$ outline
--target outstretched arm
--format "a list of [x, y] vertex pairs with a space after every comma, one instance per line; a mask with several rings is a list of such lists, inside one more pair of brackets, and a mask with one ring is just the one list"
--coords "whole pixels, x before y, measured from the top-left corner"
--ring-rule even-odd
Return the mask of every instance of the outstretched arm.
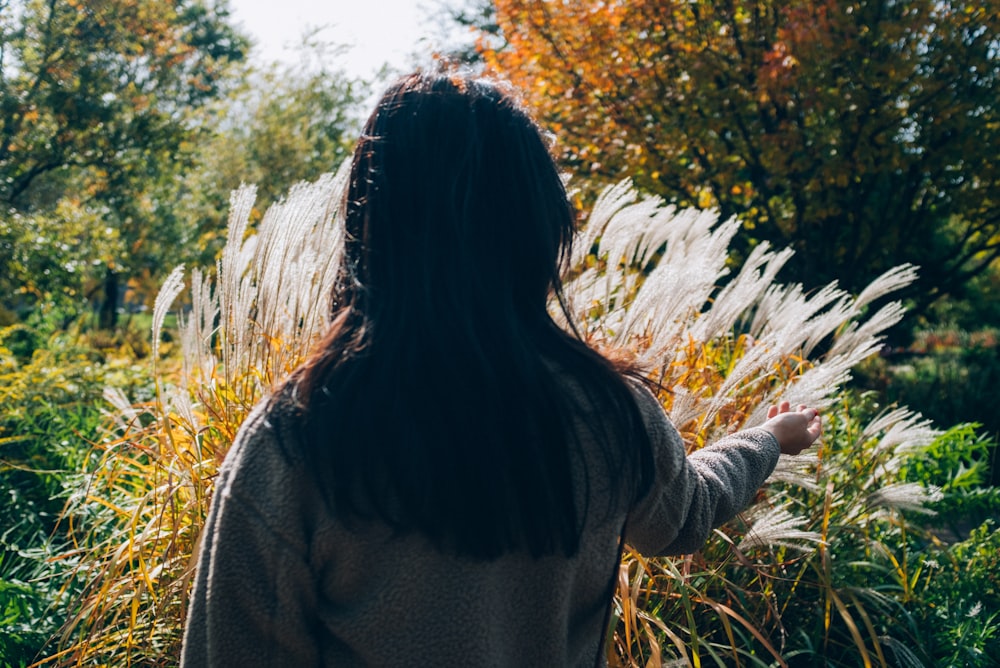
[[651, 393], [643, 388], [637, 392], [637, 399], [649, 432], [653, 450], [656, 474], [652, 488], [632, 509], [629, 515], [626, 540], [644, 554], [684, 554], [699, 550], [714, 528], [731, 518], [749, 504], [776, 464], [780, 453], [796, 454], [815, 441], [820, 432], [819, 417], [815, 410], [802, 407], [792, 412], [786, 402], [769, 410], [769, 420], [761, 427], [740, 431], [687, 456], [681, 437]]

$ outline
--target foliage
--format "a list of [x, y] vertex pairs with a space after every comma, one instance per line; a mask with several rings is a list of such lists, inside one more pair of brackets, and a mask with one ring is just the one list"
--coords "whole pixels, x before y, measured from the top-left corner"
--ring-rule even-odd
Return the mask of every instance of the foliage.
[[484, 64], [483, 47], [488, 43], [490, 49], [503, 49], [504, 42], [500, 26], [497, 22], [494, 0], [438, 0], [430, 19], [438, 24], [438, 30], [444, 38], [440, 40], [443, 48], [434, 55], [436, 59], [443, 62], [478, 68]]
[[988, 269], [968, 281], [952, 299], [941, 299], [933, 304], [927, 315], [927, 319], [918, 323], [921, 328], [939, 327], [945, 324], [963, 330], [971, 331], [987, 328], [1000, 328], [1000, 301], [996, 297], [1000, 292], [1000, 264], [994, 262]]
[[[920, 559], [944, 558], [923, 514], [955, 503], [959, 495], [983, 484], [982, 468], [968, 468], [986, 446], [963, 428], [938, 436], [925, 419], [904, 409], [884, 411], [865, 423], [871, 412], [850, 403], [836, 406], [833, 394], [855, 365], [879, 347], [877, 336], [901, 317], [901, 305], [893, 302], [873, 312], [869, 305], [914, 278], [905, 268], [887, 272], [853, 299], [832, 285], [808, 295], [798, 286], [775, 285], [774, 278], [790, 255], [759, 244], [724, 288], [717, 288], [726, 269], [726, 250], [737, 223], [717, 223], [713, 213], [681, 212], [620, 185], [606, 190], [597, 201], [582, 235], [566, 290], [580, 327], [594, 344], [628, 348], [662, 386], [661, 397], [692, 450], [731, 430], [762, 421], [764, 408], [779, 396], [792, 402], [828, 407], [825, 437], [815, 458], [785, 458], [756, 504], [740, 520], [722, 528], [701, 553], [680, 559], [651, 559], [632, 553], [624, 560], [619, 587], [619, 620], [611, 664], [638, 665], [674, 660], [698, 665], [709, 660], [740, 665], [816, 665], [890, 664], [907, 651], [913, 665], [938, 665], [940, 647], [925, 645], [921, 619], [930, 598], [923, 598]], [[998, 626], [984, 616], [979, 632], [985, 643]], [[958, 629], [964, 619], [954, 607], [947, 618]]]
[[[188, 1], [189, 9], [174, 16], [171, 3], [158, 3], [156, 9], [178, 25], [164, 26], [158, 38], [181, 38], [170, 30], [202, 30], [232, 47], [209, 64], [209, 54], [183, 47], [183, 56], [173, 52], [168, 64], [182, 69], [160, 73], [161, 78], [181, 76], [183, 66], [212, 65], [212, 88], [195, 97], [172, 99], [160, 90], [159, 108], [142, 108], [143, 114], [158, 114], [158, 125], [142, 128], [143, 136], [117, 134], [115, 159], [123, 164], [99, 168], [112, 174], [131, 169], [128, 182], [100, 180], [97, 167], [86, 167], [77, 143], [64, 149], [74, 167], [62, 168], [56, 185], [44, 185], [57, 175], [39, 175], [41, 195], [0, 216], [0, 264], [8, 270], [12, 296], [5, 300], [8, 322], [43, 304], [57, 302], [81, 312], [87, 302], [122, 302], [130, 312], [150, 306], [164, 268], [183, 261], [214, 262], [224, 240], [227, 195], [246, 179], [257, 183], [261, 206], [252, 219], [278, 198], [289, 183], [318, 177], [345, 158], [358, 120], [351, 115], [367, 88], [334, 66], [340, 51], [307, 35], [297, 63], [254, 69], [236, 63], [247, 46], [227, 25], [225, 5], [206, 7]], [[109, 59], [137, 57], [119, 34], [105, 35]], [[103, 113], [120, 124], [139, 124], [137, 117], [117, 118], [127, 109], [124, 98]], [[77, 93], [91, 107], [108, 101], [86, 98], [103, 92], [93, 86]], [[126, 4], [79, 10], [100, 15], [127, 9]], [[94, 142], [101, 129], [89, 128], [79, 143]], [[155, 106], [140, 86], [141, 100]], [[171, 55], [169, 43], [155, 46]], [[104, 324], [114, 314], [104, 311]], [[26, 45], [35, 37], [24, 35]]]
[[[20, 282], [15, 292], [3, 301], [15, 311], [26, 311], [30, 305], [36, 310], [47, 305], [58, 304], [80, 310], [86, 300], [87, 292], [95, 277], [93, 260], [86, 258], [111, 257], [118, 249], [121, 237], [115, 228], [103, 225], [99, 214], [89, 210], [78, 201], [61, 200], [52, 211], [41, 214], [25, 214], [15, 211], [6, 216], [0, 216], [0, 261], [6, 270], [7, 280]], [[87, 248], [86, 254], [81, 253], [81, 248]]]
[[1000, 652], [1000, 548], [1000, 533], [994, 521], [988, 521], [972, 531], [966, 540], [949, 547], [945, 555], [948, 560], [945, 566], [932, 562], [925, 564], [935, 570], [926, 577], [921, 623], [930, 653], [937, 661], [936, 665], [959, 666], [995, 666]]
[[[247, 103], [249, 117], [245, 123], [234, 122], [234, 138], [245, 147], [246, 159], [243, 180], [256, 185], [261, 212], [280, 199], [291, 184], [306, 180], [314, 180], [331, 171], [349, 155], [359, 126], [351, 114], [367, 93], [366, 85], [331, 66], [342, 51], [321, 42], [310, 41], [300, 54], [301, 61], [296, 65], [276, 66], [262, 72]], [[240, 182], [232, 182], [232, 190], [239, 186]]]
[[[860, 385], [882, 392], [887, 400], [911, 406], [938, 424], [954, 424], [973, 421], [982, 425], [984, 431], [995, 438], [1000, 437], [1000, 421], [993, 399], [997, 385], [1000, 381], [999, 331], [991, 328], [969, 331], [948, 327], [921, 330], [907, 348], [894, 349], [862, 366], [859, 381]], [[985, 478], [995, 483], [1000, 482], [995, 450], [981, 452], [978, 466], [988, 467], [992, 464], [992, 473]]]
[[983, 485], [989, 478], [988, 456], [996, 441], [976, 433], [976, 425], [962, 423], [949, 430], [917, 457], [912, 458], [902, 472], [907, 481], [915, 482], [931, 480], [940, 481], [943, 498], [927, 506], [937, 514], [936, 526], [955, 525], [960, 522], [982, 521], [989, 517], [1000, 517], [1000, 488]]
[[51, 334], [51, 323], [40, 323], [35, 327], [20, 325], [0, 329], [0, 404], [5, 408], [0, 417], [0, 553], [0, 656], [10, 665], [27, 664], [65, 621], [67, 598], [60, 593], [69, 564], [51, 560], [68, 545], [55, 529], [67, 492], [77, 484], [76, 478], [104, 418], [100, 403], [100, 389], [107, 381], [137, 389], [139, 371], [125, 360], [108, 360], [86, 343], [85, 337], [76, 330]]
[[229, 194], [245, 182], [256, 184], [258, 199], [251, 220], [258, 222], [263, 211], [282, 197], [290, 184], [317, 178], [343, 162], [359, 129], [354, 112], [369, 90], [364, 83], [350, 77], [335, 65], [342, 51], [307, 34], [297, 63], [272, 65], [259, 71], [248, 71], [244, 85], [213, 106], [204, 122], [214, 125], [213, 134], [202, 141], [196, 149], [195, 166], [178, 185], [173, 200], [180, 216], [192, 221], [196, 230], [199, 265], [214, 262], [225, 240], [227, 200]]
[[545, 123], [562, 139], [561, 158], [578, 175], [616, 180], [638, 168], [636, 184], [683, 206], [720, 207], [724, 218], [736, 212], [746, 221], [749, 233], [737, 249], [745, 257], [756, 240], [796, 249], [784, 274], [812, 289], [837, 279], [853, 293], [902, 260], [921, 266], [921, 282], [906, 293], [921, 307], [958, 288], [1000, 254], [1000, 178], [994, 158], [1000, 145], [997, 84], [1000, 67], [1000, 3], [961, 0], [897, 2], [890, 0], [729, 2], [645, 0], [635, 2], [496, 0], [496, 14], [503, 40], [487, 25], [483, 50], [487, 63], [517, 83]]
[[904, 410], [884, 411], [871, 420], [871, 408], [844, 397], [843, 404], [826, 413], [826, 432], [816, 460], [799, 466], [800, 480], [773, 479], [760, 504], [717, 532], [700, 553], [679, 559], [648, 559], [636, 553], [625, 555], [620, 582], [615, 665], [700, 664], [711, 660], [723, 665], [773, 666], [942, 665], [988, 666], [1000, 647], [1000, 598], [996, 566], [1000, 533], [988, 524], [972, 532], [966, 542], [944, 545], [927, 526], [936, 523], [931, 508], [944, 506], [956, 487], [981, 483], [955, 470], [923, 470], [915, 477], [914, 463], [930, 461], [936, 452], [952, 451], [959, 460], [970, 456], [968, 429], [958, 429], [938, 436], [913, 414]]
[[[187, 165], [198, 128], [189, 121], [190, 112], [224, 93], [231, 63], [243, 59], [247, 43], [228, 25], [225, 4], [209, 5], [199, 0], [104, 0], [100, 2], [5, 0], [0, 3], [0, 218], [0, 266], [4, 292], [18, 297], [4, 300], [8, 309], [23, 310], [68, 290], [74, 299], [86, 288], [83, 273], [105, 290], [105, 325], [114, 322], [119, 289], [118, 275], [156, 267], [184, 238], [184, 228], [157, 193]], [[61, 236], [40, 235], [40, 251], [57, 250], [53, 256], [36, 254], [24, 247], [41, 215], [52, 230], [65, 220], [78, 227]]]
[[[177, 377], [162, 366], [160, 332], [168, 308], [184, 288], [179, 268], [165, 282], [153, 312], [155, 399], [134, 406], [120, 393], [108, 392], [121, 415], [116, 438], [96, 446], [88, 480], [88, 496], [79, 496], [66, 517], [73, 522], [79, 576], [87, 582], [52, 662], [62, 665], [110, 661], [158, 664], [176, 662], [197, 536], [204, 521], [218, 465], [249, 408], [290, 371], [326, 325], [325, 303], [341, 246], [339, 195], [344, 173], [293, 190], [286, 201], [269, 209], [254, 233], [248, 233], [253, 207], [253, 191], [240, 191], [232, 200], [229, 235], [215, 280], [193, 271], [189, 314], [180, 320], [181, 368]], [[594, 210], [566, 291], [572, 310], [580, 314], [582, 330], [598, 345], [609, 342], [631, 348], [640, 361], [656, 368], [677, 421], [692, 438], [696, 429], [710, 436], [759, 419], [764, 403], [779, 392], [793, 401], [830, 405], [831, 391], [854, 363], [876, 347], [878, 333], [901, 316], [899, 304], [891, 304], [864, 319], [860, 311], [873, 299], [912, 280], [911, 270], [891, 271], [856, 300], [833, 287], [808, 297], [796, 286], [773, 286], [773, 277], [790, 253], [771, 253], [763, 244], [742, 272], [721, 293], [713, 286], [725, 268], [728, 243], [737, 230], [734, 222], [717, 225], [714, 215], [663, 208], [658, 200], [638, 199], [625, 185], [610, 191]], [[678, 294], [669, 281], [686, 279], [685, 297], [666, 301], [655, 295]], [[813, 533], [791, 533], [793, 539], [815, 540]], [[822, 342], [826, 353], [805, 359]], [[673, 349], [686, 350], [674, 361]], [[802, 478], [787, 469], [784, 477]]]
[[81, 557], [75, 573], [86, 582], [52, 659], [57, 666], [91, 662], [175, 665], [178, 660], [195, 547], [206, 516], [217, 469], [249, 409], [292, 370], [325, 327], [327, 302], [340, 241], [332, 223], [346, 172], [335, 178], [328, 175], [309, 187], [293, 188], [287, 202], [271, 205], [254, 234], [248, 227], [254, 209], [255, 191], [246, 187], [233, 195], [228, 241], [214, 278], [192, 271], [189, 315], [179, 318], [180, 369], [164, 365], [161, 332], [168, 309], [184, 288], [180, 266], [167, 279], [156, 302], [152, 320], [155, 397], [133, 405], [122, 391], [110, 390], [105, 395], [116, 407], [119, 417], [114, 438], [95, 444], [87, 481], [88, 494], [76, 497], [66, 516], [76, 541], [73, 552]]

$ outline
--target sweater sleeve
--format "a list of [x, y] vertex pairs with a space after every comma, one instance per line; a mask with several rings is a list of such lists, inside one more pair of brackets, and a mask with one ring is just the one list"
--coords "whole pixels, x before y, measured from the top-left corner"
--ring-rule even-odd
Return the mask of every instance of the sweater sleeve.
[[264, 413], [259, 412], [247, 420], [224, 463], [201, 541], [196, 576], [186, 624], [181, 666], [185, 668], [236, 666], [318, 666], [319, 652], [315, 639], [316, 589], [308, 558], [308, 547], [297, 490], [302, 482], [294, 480], [293, 469], [282, 455]]
[[644, 554], [685, 554], [699, 550], [713, 529], [734, 516], [753, 500], [755, 493], [774, 469], [780, 453], [778, 441], [769, 431], [757, 428], [737, 432], [689, 455], [678, 432], [655, 397], [644, 386], [636, 389], [636, 398], [650, 437], [656, 471], [652, 488], [632, 508], [628, 518], [626, 541]]

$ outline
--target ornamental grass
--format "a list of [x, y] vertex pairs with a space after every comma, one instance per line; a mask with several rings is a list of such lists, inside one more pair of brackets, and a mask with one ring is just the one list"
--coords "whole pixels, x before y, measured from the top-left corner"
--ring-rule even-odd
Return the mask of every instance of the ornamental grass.
[[[750, 509], [717, 531], [700, 553], [678, 558], [650, 558], [626, 548], [621, 567], [608, 652], [612, 666], [805, 665], [820, 656], [830, 665], [924, 665], [904, 605], [926, 575], [907, 553], [914, 536], [926, 537], [919, 512], [940, 493], [932, 487], [907, 481], [907, 464], [939, 436], [928, 424], [903, 408], [882, 413], [875, 421], [861, 423], [839, 393], [853, 366], [879, 349], [880, 335], [903, 316], [903, 306], [885, 297], [916, 278], [913, 266], [894, 268], [855, 297], [831, 285], [811, 293], [774, 280], [792, 251], [760, 245], [735, 269], [729, 262], [729, 244], [740, 228], [737, 220], [720, 221], [714, 211], [678, 210], [623, 183], [604, 191], [582, 229], [567, 271], [566, 299], [578, 329], [593, 345], [627, 350], [660, 387], [659, 395], [692, 451], [726, 433], [763, 421], [767, 405], [779, 398], [820, 407], [826, 415], [826, 435], [808, 454], [783, 460]], [[342, 247], [340, 197], [347, 174], [343, 171], [296, 187], [251, 230], [254, 189], [246, 186], [232, 195], [226, 248], [213, 271], [176, 269], [164, 284], [154, 307], [152, 332], [155, 398], [140, 404], [111, 387], [106, 392], [110, 429], [62, 519], [74, 548], [62, 556], [86, 586], [44, 665], [176, 665], [200, 535], [220, 464], [247, 412], [295, 368], [326, 327], [328, 296]], [[170, 309], [176, 308], [177, 326], [163, 332]]]

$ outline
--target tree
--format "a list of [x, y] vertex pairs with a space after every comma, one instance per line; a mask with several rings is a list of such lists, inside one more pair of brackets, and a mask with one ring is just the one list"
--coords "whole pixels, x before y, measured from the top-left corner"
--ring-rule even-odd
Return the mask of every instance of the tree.
[[744, 218], [751, 244], [764, 240], [797, 249], [785, 276], [813, 287], [834, 279], [856, 291], [885, 269], [907, 260], [921, 266], [922, 281], [910, 294], [922, 308], [942, 294], [954, 292], [1000, 255], [1000, 112], [997, 83], [1000, 72], [1000, 2], [952, 0], [812, 0], [804, 3], [785, 0], [665, 0], [550, 2], [527, 0], [496, 0], [497, 19], [507, 43], [501, 48], [482, 47], [488, 63], [518, 84], [543, 121], [561, 138], [560, 158], [576, 173], [609, 181], [632, 174], [640, 186], [684, 205], [713, 206]]
[[169, 204], [154, 196], [163, 183], [177, 178], [188, 164], [199, 132], [189, 113], [225, 93], [231, 65], [244, 57], [248, 43], [228, 24], [225, 4], [206, 4], [200, 0], [0, 0], [0, 204], [7, 234], [0, 241], [0, 259], [12, 284], [4, 286], [6, 294], [21, 292], [20, 305], [34, 303], [62, 290], [77, 298], [82, 285], [57, 286], [34, 274], [10, 275], [18, 257], [25, 257], [23, 238], [31, 229], [17, 223], [54, 215], [56, 224], [65, 209], [85, 212], [76, 219], [90, 219], [115, 242], [92, 255], [81, 245], [94, 235], [94, 229], [75, 238], [60, 238], [57, 243], [79, 248], [85, 265], [99, 268], [104, 294], [101, 322], [106, 326], [114, 325], [121, 275], [160, 266], [185, 235], [169, 212]]
[[348, 75], [336, 65], [344, 49], [324, 42], [314, 33], [304, 37], [297, 62], [288, 64], [274, 63], [262, 70], [245, 72], [244, 85], [212, 106], [203, 122], [214, 130], [197, 147], [194, 167], [184, 180], [176, 182], [176, 194], [171, 197], [175, 213], [193, 222], [197, 237], [193, 251], [199, 256], [194, 260], [201, 265], [214, 261], [224, 241], [229, 194], [244, 182], [257, 186], [254, 223], [272, 203], [281, 199], [296, 182], [314, 180], [324, 173], [335, 171], [352, 150], [360, 125], [356, 112], [370, 90], [366, 84]]
[[500, 26], [497, 22], [496, 6], [493, 0], [438, 0], [430, 19], [440, 37], [438, 41], [441, 47], [435, 56], [438, 60], [468, 68], [477, 68], [483, 65], [484, 46], [488, 45], [489, 50], [501, 49], [505, 47]]

